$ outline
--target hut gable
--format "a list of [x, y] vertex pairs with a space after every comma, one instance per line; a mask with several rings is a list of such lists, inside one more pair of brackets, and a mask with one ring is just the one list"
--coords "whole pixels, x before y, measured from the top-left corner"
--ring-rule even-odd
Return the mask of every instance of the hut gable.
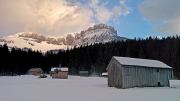
[[44, 71], [40, 68], [31, 68], [28, 72], [29, 75], [35, 75], [40, 76], [43, 72]]
[[157, 60], [139, 59], [137, 58], [121, 57], [114, 56], [111, 60], [107, 68], [108, 74], [108, 86], [111, 87], [123, 88], [138, 87], [142, 87], [146, 86], [146, 87], [150, 86], [154, 87], [155, 86], [169, 86], [169, 79], [173, 79], [173, 72], [171, 67], [162, 62]]

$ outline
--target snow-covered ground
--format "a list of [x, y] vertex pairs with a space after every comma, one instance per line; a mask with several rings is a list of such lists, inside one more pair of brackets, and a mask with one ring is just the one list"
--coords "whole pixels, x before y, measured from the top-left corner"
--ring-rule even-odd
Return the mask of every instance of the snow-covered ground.
[[175, 88], [180, 88], [180, 80], [170, 80], [170, 87]]
[[[44, 78], [40, 79], [36, 76], [24, 75], [23, 76], [5, 77], [0, 76], [0, 101], [179, 101], [180, 97], [179, 98], [180, 92], [180, 88], [160, 87], [155, 87], [137, 88], [123, 89], [119, 89], [112, 87], [107, 87], [107, 78], [101, 77], [85, 77], [71, 76], [70, 75], [68, 79], [53, 79], [48, 76], [48, 78]], [[180, 81], [174, 81], [171, 83], [176, 83], [175, 85]]]

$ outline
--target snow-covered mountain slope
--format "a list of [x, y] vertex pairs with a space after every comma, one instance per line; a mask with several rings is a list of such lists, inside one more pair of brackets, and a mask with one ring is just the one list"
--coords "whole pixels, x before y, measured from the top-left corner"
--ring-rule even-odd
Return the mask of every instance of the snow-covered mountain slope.
[[115, 28], [114, 27], [106, 25], [107, 24], [97, 24], [99, 25], [94, 25], [94, 26], [80, 32], [81, 33], [68, 34], [64, 37], [57, 38], [47, 37], [44, 36], [40, 34], [32, 32], [24, 32], [9, 36], [0, 38], [0, 44], [4, 44], [5, 42], [8, 46], [13, 47], [25, 48], [23, 47], [29, 48], [33, 50], [40, 50], [43, 52], [45, 52], [49, 50], [65, 49], [66, 51], [67, 47], [71, 48], [75, 46], [77, 47], [87, 45], [98, 43], [103, 43], [120, 40], [125, 40], [128, 38], [121, 37], [117, 35], [117, 31], [113, 29]]
[[88, 45], [96, 43], [104, 43], [112, 41], [125, 40], [128, 38], [121, 37], [117, 35], [117, 31], [113, 29], [115, 28], [114, 27], [103, 24], [97, 24], [99, 25], [94, 25], [94, 27], [91, 27], [84, 31], [80, 31], [82, 32], [76, 34], [75, 36], [75, 40], [76, 40], [74, 44], [75, 45], [85, 45], [89, 44]]
[[27, 38], [21, 37], [17, 34], [15, 35], [9, 36], [1, 38], [0, 39], [0, 44], [4, 44], [5, 43], [10, 47], [17, 47], [22, 49], [24, 48], [28, 48], [34, 50], [41, 50], [42, 52], [46, 52], [47, 50], [54, 49], [65, 49], [67, 48], [66, 45], [61, 45], [49, 44], [45, 41], [39, 42], [36, 41], [38, 40], [31, 38]]

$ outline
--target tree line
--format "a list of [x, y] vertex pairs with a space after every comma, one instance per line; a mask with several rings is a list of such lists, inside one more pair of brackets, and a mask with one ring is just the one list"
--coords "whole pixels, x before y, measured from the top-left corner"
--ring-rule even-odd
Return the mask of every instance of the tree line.
[[49, 51], [45, 53], [43, 53], [40, 51], [31, 51], [33, 50], [25, 51], [18, 49], [18, 50], [13, 48], [11, 52], [8, 50], [8, 46], [6, 44], [1, 47], [0, 48], [0, 75], [19, 75], [26, 74], [29, 69], [34, 67], [38, 68], [42, 68], [45, 73], [49, 73], [51, 67], [55, 67], [59, 66], [60, 63], [62, 67], [69, 67], [69, 74], [73, 75], [77, 75], [81, 70], [85, 70], [90, 72], [90, 75], [94, 70], [99, 74], [103, 73], [101, 72], [106, 72], [106, 68], [112, 57], [113, 56], [118, 56], [138, 58], [148, 59], [159, 60], [174, 68], [173, 69], [174, 73], [177, 78], [180, 78], [180, 37], [178, 36], [171, 36], [173, 37], [168, 37], [160, 39], [156, 37], [150, 37], [145, 39], [137, 38], [131, 40], [121, 41], [117, 41], [101, 44], [103, 43], [86, 46], [75, 47], [72, 49], [63, 50], [59, 50], [59, 52], [55, 54], [53, 51]]

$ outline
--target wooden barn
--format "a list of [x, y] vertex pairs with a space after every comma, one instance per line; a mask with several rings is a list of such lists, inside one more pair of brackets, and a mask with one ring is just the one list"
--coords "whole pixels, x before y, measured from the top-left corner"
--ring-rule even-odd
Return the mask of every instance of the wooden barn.
[[40, 68], [31, 68], [28, 72], [29, 76], [30, 75], [40, 76], [43, 72], [44, 71]]
[[117, 57], [113, 56], [107, 68], [108, 74], [108, 86], [111, 87], [123, 88], [123, 89], [127, 88], [138, 87], [151, 87], [166, 86], [170, 86], [169, 84], [169, 80], [172, 79], [173, 79], [173, 71], [171, 67], [167, 65], [162, 62], [155, 60], [142, 59], [123, 57]]
[[51, 74], [52, 78], [59, 79], [68, 79], [68, 68], [67, 67], [64, 67], [60, 68], [51, 68]]

